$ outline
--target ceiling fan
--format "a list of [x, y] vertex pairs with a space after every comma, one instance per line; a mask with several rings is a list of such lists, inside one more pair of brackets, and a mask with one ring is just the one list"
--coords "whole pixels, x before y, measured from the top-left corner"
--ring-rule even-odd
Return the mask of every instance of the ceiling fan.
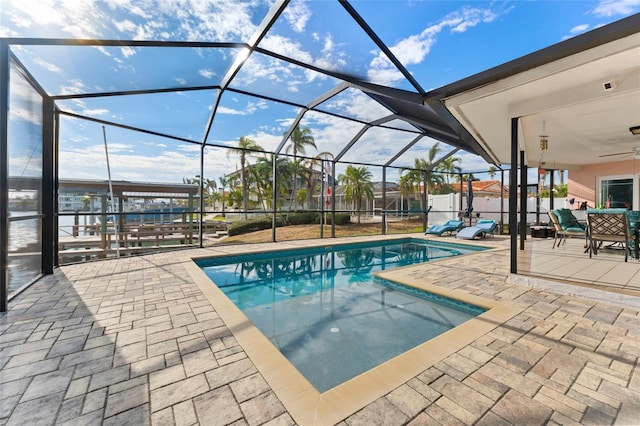
[[633, 150], [625, 152], [623, 152], [608, 154], [599, 155], [598, 157], [601, 158], [617, 156], [622, 156], [633, 155], [636, 159], [640, 159], [640, 146], [638, 146], [633, 148]]

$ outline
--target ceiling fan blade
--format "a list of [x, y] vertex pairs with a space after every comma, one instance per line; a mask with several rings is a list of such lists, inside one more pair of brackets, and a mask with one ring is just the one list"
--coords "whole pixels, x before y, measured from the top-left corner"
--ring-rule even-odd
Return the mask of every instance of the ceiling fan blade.
[[625, 155], [634, 154], [634, 151], [629, 151], [631, 152], [621, 152], [619, 153], [607, 154], [600, 155], [597, 157], [601, 158], [615, 156]]

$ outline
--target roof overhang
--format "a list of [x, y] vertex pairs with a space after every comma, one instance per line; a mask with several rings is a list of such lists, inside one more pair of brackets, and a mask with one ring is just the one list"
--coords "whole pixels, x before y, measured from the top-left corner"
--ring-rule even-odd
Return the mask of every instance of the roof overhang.
[[[574, 169], [586, 164], [616, 161], [627, 155], [633, 158], [634, 147], [640, 147], [640, 136], [632, 134], [628, 128], [640, 125], [640, 13], [629, 17], [447, 86], [427, 94], [427, 102], [442, 114], [448, 113], [471, 135], [490, 158], [498, 164], [510, 163], [511, 135], [511, 118], [519, 118], [518, 138], [520, 150], [524, 150], [527, 166], [555, 169]], [[548, 149], [543, 153], [540, 146], [540, 135], [548, 136]]]

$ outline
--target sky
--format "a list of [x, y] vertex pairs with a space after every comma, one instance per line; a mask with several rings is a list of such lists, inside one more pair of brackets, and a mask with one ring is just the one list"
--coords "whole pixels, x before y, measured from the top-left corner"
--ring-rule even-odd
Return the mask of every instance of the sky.
[[[157, 89], [186, 89], [167, 93], [60, 100], [56, 103], [64, 113], [60, 125], [60, 178], [105, 179], [110, 170], [112, 179], [154, 182], [176, 182], [200, 174], [200, 148], [199, 141], [222, 146], [236, 146], [240, 137], [249, 137], [266, 150], [275, 150], [300, 110], [295, 104], [307, 104], [338, 85], [337, 79], [253, 51], [228, 87], [242, 92], [223, 92], [209, 134], [205, 130], [219, 91], [214, 89], [191, 91], [186, 88], [219, 85], [236, 59], [247, 53], [238, 47], [215, 48], [55, 46], [32, 46], [12, 45], [11, 50], [50, 96]], [[640, 0], [560, 1], [466, 1], [371, 0], [350, 2], [425, 91], [432, 90], [625, 17], [640, 12]], [[69, 38], [225, 42], [249, 42], [272, 5], [272, 1], [138, 0], [0, 0], [0, 37]], [[416, 91], [336, 1], [292, 1], [258, 47], [300, 61], [376, 83], [407, 90]], [[312, 157], [321, 152], [339, 153], [363, 127], [361, 122], [339, 118], [335, 114], [366, 122], [388, 115], [388, 111], [358, 91], [349, 89], [319, 105], [323, 113], [307, 112], [300, 124], [312, 130], [318, 150], [309, 149], [306, 154]], [[42, 115], [37, 98], [15, 70], [11, 75], [10, 140], [10, 173], [27, 174], [37, 169], [39, 152], [26, 136], [35, 134]], [[344, 155], [343, 160], [382, 165], [415, 137], [406, 123], [395, 120], [384, 129], [371, 129]], [[222, 148], [206, 147], [203, 176], [214, 180], [239, 168], [239, 157]], [[425, 137], [392, 164], [399, 167], [411, 166], [416, 158], [426, 158], [435, 141]], [[461, 167], [481, 177], [489, 165], [476, 155], [457, 151]], [[133, 131], [74, 118], [69, 113], [174, 136], [180, 140]], [[381, 168], [371, 167], [375, 180], [381, 180]], [[260, 94], [268, 99], [250, 96], [244, 92]], [[397, 181], [396, 170], [386, 178]], [[443, 155], [452, 149], [441, 144]]]

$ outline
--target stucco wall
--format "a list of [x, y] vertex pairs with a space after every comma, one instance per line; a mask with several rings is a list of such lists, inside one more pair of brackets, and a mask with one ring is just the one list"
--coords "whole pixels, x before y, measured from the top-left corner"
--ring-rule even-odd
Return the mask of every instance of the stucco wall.
[[577, 208], [582, 201], [587, 201], [589, 208], [595, 207], [596, 200], [597, 180], [598, 177], [611, 176], [635, 175], [640, 174], [640, 160], [629, 159], [629, 160], [607, 163], [596, 164], [583, 166], [580, 170], [572, 170], [568, 171], [568, 199], [575, 198], [574, 208]]

